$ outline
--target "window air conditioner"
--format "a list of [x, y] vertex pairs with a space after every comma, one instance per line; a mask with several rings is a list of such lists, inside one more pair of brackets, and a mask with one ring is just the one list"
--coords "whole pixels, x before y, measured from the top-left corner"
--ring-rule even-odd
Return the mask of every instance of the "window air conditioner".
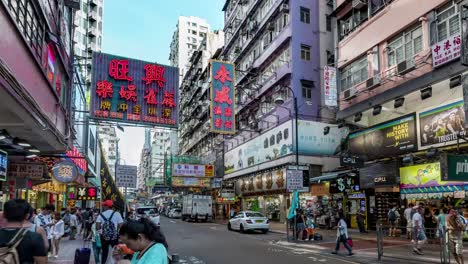
[[272, 31], [276, 30], [275, 29], [275, 26], [273, 22], [269, 22], [267, 25], [267, 30]]
[[358, 9], [359, 9], [365, 6], [366, 5], [366, 1], [362, 0], [353, 0], [352, 4], [353, 8]]
[[367, 89], [373, 89], [380, 85], [381, 81], [380, 75], [377, 75], [370, 78], [366, 81], [366, 85]]
[[404, 75], [410, 72], [415, 69], [415, 62], [414, 58], [410, 58], [397, 64], [397, 69], [398, 75]]
[[289, 5], [284, 3], [283, 3], [280, 8], [280, 12], [289, 12]]
[[356, 91], [354, 87], [352, 87], [348, 89], [343, 92], [343, 94], [344, 100], [348, 100], [355, 97], [356, 95]]

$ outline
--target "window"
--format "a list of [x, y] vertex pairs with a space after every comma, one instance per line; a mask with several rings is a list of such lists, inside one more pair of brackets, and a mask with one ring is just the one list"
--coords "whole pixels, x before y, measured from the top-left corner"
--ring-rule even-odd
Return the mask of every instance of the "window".
[[304, 7], [300, 7], [300, 18], [301, 22], [308, 24], [310, 24], [310, 9]]
[[197, 31], [193, 30], [192, 29], [192, 34], [197, 35]]
[[441, 9], [437, 11], [437, 42], [447, 39], [449, 37], [459, 33], [460, 31], [459, 13], [457, 9], [457, 5], [454, 5], [452, 1], [446, 6], [442, 7]]
[[326, 15], [326, 30], [329, 32], [331, 32], [332, 28], [332, 24], [331, 17], [332, 16]]
[[392, 66], [397, 64], [412, 57], [416, 54], [422, 50], [422, 30], [421, 25], [417, 27], [412, 29], [408, 31], [404, 32], [399, 36], [393, 40], [389, 42], [387, 50], [388, 58], [388, 66]]
[[102, 31], [102, 22], [99, 22], [98, 24], [98, 28], [101, 33]]
[[353, 86], [364, 81], [368, 79], [368, 67], [367, 56], [364, 56], [364, 57], [352, 63], [346, 67], [342, 70], [341, 71], [341, 91], [343, 91], [347, 90]]
[[302, 97], [309, 99], [313, 98], [312, 97], [312, 90], [314, 86], [314, 85], [312, 81], [301, 80], [302, 90]]
[[103, 13], [103, 8], [101, 7], [103, 6], [99, 7], [99, 16], [102, 17]]
[[192, 26], [196, 27], [198, 25], [194, 22], [192, 22]]
[[304, 60], [310, 61], [311, 57], [310, 50], [310, 46], [302, 44], [301, 47], [301, 59]]

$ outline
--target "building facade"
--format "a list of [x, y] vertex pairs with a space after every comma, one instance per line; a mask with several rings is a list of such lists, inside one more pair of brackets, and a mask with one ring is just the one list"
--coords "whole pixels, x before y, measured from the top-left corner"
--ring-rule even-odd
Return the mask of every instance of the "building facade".
[[[371, 166], [384, 166], [393, 161], [389, 169], [371, 169], [369, 164], [360, 169], [361, 185], [368, 189], [367, 194], [371, 201], [382, 198], [390, 198], [403, 206], [410, 202], [417, 202], [423, 198], [432, 206], [450, 205], [456, 195], [452, 190], [461, 190], [465, 187], [449, 182], [441, 183], [441, 163], [444, 155], [438, 155], [439, 151], [462, 153], [462, 148], [456, 148], [458, 137], [465, 137], [466, 131], [463, 90], [466, 68], [460, 61], [461, 45], [466, 38], [461, 33], [462, 28], [460, 16], [461, 9], [466, 1], [430, 0], [421, 5], [412, 0], [352, 1], [341, 1], [335, 2], [334, 11], [337, 20], [336, 63], [338, 68], [339, 110], [337, 117], [348, 125], [357, 128], [349, 135], [349, 153], [375, 164]], [[386, 207], [381, 207], [381, 203], [367, 203], [368, 215], [374, 220], [381, 219], [386, 220]], [[371, 184], [362, 180], [371, 178]], [[378, 153], [372, 150], [379, 149]]]
[[101, 144], [103, 155], [108, 165], [111, 176], [115, 179], [115, 169], [116, 163], [120, 157], [119, 144], [119, 138], [117, 135], [115, 127], [111, 126], [98, 126], [98, 137]]
[[179, 75], [181, 80], [190, 67], [190, 63], [189, 61], [194, 51], [197, 50], [200, 44], [208, 32], [210, 32], [211, 28], [208, 22], [204, 19], [191, 16], [188, 17], [180, 16], [174, 32], [170, 46], [170, 52], [169, 59], [171, 66], [179, 67]]
[[[290, 197], [285, 184], [288, 165], [298, 163], [305, 166], [312, 176], [320, 175], [322, 171], [329, 171], [338, 167], [338, 160], [332, 156], [345, 136], [345, 130], [335, 125], [332, 110], [324, 105], [322, 97], [324, 68], [327, 64], [333, 63], [332, 7], [325, 1], [283, 0], [269, 0], [265, 1], [226, 1], [223, 11], [225, 12], [225, 46], [220, 58], [236, 64], [236, 117], [238, 131], [235, 135], [224, 138], [224, 180], [235, 184], [237, 194], [243, 197], [238, 206], [245, 210], [260, 210], [272, 220], [284, 222]], [[297, 99], [298, 130], [296, 134], [294, 98]]]

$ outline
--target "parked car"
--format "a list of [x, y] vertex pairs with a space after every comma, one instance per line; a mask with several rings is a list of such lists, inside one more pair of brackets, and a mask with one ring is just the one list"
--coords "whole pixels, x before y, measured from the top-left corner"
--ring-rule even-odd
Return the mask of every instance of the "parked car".
[[160, 224], [160, 216], [156, 207], [154, 206], [141, 206], [143, 207], [138, 207], [136, 210], [135, 219], [138, 220], [143, 217], [147, 217], [148, 218], [154, 223], [159, 226]]
[[171, 209], [168, 215], [169, 218], [181, 218], [182, 216], [182, 210], [179, 208], [175, 208]]
[[228, 226], [228, 230], [237, 230], [242, 233], [248, 231], [260, 231], [263, 233], [267, 233], [269, 230], [269, 219], [260, 213], [253, 211], [241, 211], [229, 221]]

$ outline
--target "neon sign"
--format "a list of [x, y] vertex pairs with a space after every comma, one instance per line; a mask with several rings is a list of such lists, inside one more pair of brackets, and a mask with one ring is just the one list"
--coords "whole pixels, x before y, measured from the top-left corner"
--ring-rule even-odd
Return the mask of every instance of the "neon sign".
[[235, 90], [234, 86], [235, 80], [235, 69], [233, 64], [221, 61], [211, 60], [212, 67], [211, 68], [212, 72], [211, 89], [211, 131], [223, 134], [231, 134], [235, 133]]

